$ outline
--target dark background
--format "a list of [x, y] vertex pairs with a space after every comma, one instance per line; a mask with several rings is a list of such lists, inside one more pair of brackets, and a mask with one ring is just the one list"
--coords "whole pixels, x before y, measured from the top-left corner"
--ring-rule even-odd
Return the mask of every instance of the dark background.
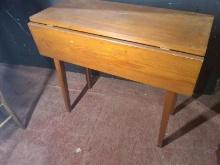
[[[0, 3], [0, 62], [12, 64], [27, 65], [31, 66], [48, 67], [53, 67], [52, 61], [39, 55], [39, 54], [28, 29], [27, 24], [29, 16], [42, 10], [61, 0], [1, 0]], [[208, 94], [212, 94], [215, 88], [217, 79], [220, 77], [220, 0], [175, 0], [111, 0], [126, 3], [131, 3], [135, 4], [152, 6], [175, 9], [189, 11], [193, 11], [203, 13], [211, 14], [215, 16], [215, 19], [207, 54], [204, 65], [201, 72], [199, 80], [198, 89], [199, 91]], [[79, 71], [79, 68], [75, 67], [68, 67], [68, 70]]]

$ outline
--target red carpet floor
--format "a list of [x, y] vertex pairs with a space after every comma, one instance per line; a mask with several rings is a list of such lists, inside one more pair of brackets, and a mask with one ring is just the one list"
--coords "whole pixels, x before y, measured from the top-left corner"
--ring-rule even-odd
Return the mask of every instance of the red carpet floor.
[[[216, 165], [220, 163], [220, 91], [211, 96], [200, 96], [199, 98], [191, 100], [183, 96], [179, 96], [177, 105], [186, 103], [185, 107], [173, 116], [170, 117], [169, 126], [167, 133], [169, 143], [162, 149], [157, 147], [157, 138], [158, 134], [163, 102], [163, 91], [149, 86], [133, 82], [107, 77], [100, 77], [92, 89], [88, 91], [76, 107], [69, 113], [65, 111], [64, 104], [60, 90], [57, 84], [55, 75], [49, 76], [49, 70], [40, 68], [16, 66], [12, 67], [8, 65], [0, 65], [0, 77], [2, 82], [3, 71], [16, 71], [18, 79], [21, 74], [26, 76], [20, 82], [14, 81], [24, 88], [20, 91], [14, 93], [11, 97], [17, 95], [18, 99], [13, 99], [16, 104], [20, 103], [19, 106], [13, 106], [15, 111], [21, 119], [25, 120], [27, 114], [28, 108], [34, 108], [33, 113], [27, 128], [23, 130], [19, 128], [11, 121], [0, 130], [0, 165]], [[85, 83], [84, 75], [79, 73], [68, 73], [68, 81], [72, 102], [79, 93]], [[29, 105], [29, 102], [33, 102], [35, 95], [40, 95], [39, 100], [35, 100], [35, 104]], [[10, 80], [17, 77], [9, 75], [3, 79]], [[23, 102], [19, 102], [19, 97], [24, 97]], [[49, 77], [49, 82], [45, 80]], [[39, 93], [40, 89], [44, 92]], [[11, 94], [7, 94], [9, 98]]]

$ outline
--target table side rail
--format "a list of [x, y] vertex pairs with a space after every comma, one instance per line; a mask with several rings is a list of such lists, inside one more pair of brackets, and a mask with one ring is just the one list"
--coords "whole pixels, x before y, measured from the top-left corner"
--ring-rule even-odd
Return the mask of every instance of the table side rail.
[[57, 59], [74, 64], [89, 68], [139, 82], [161, 88], [178, 93], [188, 95], [192, 95], [194, 90], [195, 85], [203, 62], [203, 58], [183, 53], [174, 52], [169, 50], [165, 51], [155, 47], [145, 46], [120, 40], [113, 39], [75, 31], [56, 27], [52, 27], [35, 23], [30, 23], [28, 24], [39, 51], [42, 55]]

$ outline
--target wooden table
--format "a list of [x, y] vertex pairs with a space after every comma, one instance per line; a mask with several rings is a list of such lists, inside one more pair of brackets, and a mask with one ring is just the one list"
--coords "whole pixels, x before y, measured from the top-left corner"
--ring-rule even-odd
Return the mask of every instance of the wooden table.
[[78, 65], [86, 68], [87, 88], [92, 88], [91, 70], [103, 72], [138, 82], [151, 85], [166, 90], [164, 107], [160, 129], [158, 142], [158, 146], [162, 146], [168, 122], [169, 116], [173, 111], [178, 93], [190, 96], [193, 93], [206, 52], [210, 33], [213, 21], [213, 17], [209, 15], [188, 12], [157, 8], [94, 0], [95, 1], [81, 0], [69, 0], [45, 10], [30, 17], [30, 21], [28, 24], [39, 51], [42, 55], [53, 58], [61, 88], [63, 93], [66, 109], [70, 111], [71, 107], [64, 67], [62, 62], [66, 62]]

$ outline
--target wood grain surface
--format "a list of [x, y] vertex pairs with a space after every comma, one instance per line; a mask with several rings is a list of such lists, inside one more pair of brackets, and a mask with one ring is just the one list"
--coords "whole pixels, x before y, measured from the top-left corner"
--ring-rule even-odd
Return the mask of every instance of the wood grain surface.
[[106, 1], [78, 0], [66, 0], [58, 5], [47, 9], [30, 17], [30, 21], [34, 22], [51, 25], [93, 34], [110, 37], [114, 38], [158, 47], [162, 49], [173, 50], [203, 56], [205, 55], [209, 37], [213, 20], [213, 17], [209, 15], [201, 14], [190, 12], [178, 11], [166, 9], [126, 4]]
[[150, 85], [172, 91], [178, 93], [189, 95], [191, 95], [198, 77], [203, 60], [202, 57], [188, 55], [188, 54], [164, 50], [140, 44], [103, 37], [60, 28], [41, 25], [34, 23], [28, 23], [35, 41], [40, 52], [43, 55], [61, 60], [67, 62], [107, 73]]

